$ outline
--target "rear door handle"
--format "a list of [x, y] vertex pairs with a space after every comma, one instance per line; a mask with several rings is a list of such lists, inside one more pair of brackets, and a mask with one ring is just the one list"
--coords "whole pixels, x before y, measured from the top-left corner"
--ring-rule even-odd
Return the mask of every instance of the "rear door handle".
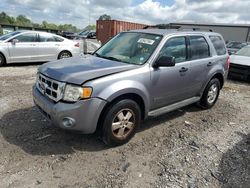
[[183, 67], [178, 71], [180, 72], [184, 72], [188, 71], [188, 68]]

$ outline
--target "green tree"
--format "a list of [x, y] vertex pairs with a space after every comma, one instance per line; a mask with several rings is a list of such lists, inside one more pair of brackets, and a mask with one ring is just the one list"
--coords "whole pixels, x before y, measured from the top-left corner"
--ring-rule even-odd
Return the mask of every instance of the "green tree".
[[5, 12], [1, 12], [0, 15], [0, 23], [7, 24], [15, 24], [16, 21], [14, 17], [8, 16]]
[[89, 25], [85, 27], [84, 30], [96, 30], [96, 25]]
[[106, 14], [104, 14], [100, 16], [98, 20], [111, 20], [111, 16]]
[[16, 17], [16, 24], [22, 26], [32, 26], [32, 24], [31, 20], [27, 18], [27, 17], [23, 15], [20, 15]]

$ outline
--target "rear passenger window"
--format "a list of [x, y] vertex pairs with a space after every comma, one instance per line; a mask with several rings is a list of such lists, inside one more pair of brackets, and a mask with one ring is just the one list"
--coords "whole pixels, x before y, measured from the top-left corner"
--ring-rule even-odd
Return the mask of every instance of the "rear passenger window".
[[175, 57], [175, 62], [178, 63], [185, 61], [186, 61], [186, 42], [185, 37], [177, 37], [169, 39], [166, 43], [162, 48], [160, 52], [159, 58], [160, 57], [162, 56]]
[[217, 55], [225, 55], [227, 51], [226, 50], [223, 39], [219, 36], [211, 36], [209, 37], [214, 46], [214, 47], [216, 51]]
[[210, 56], [209, 47], [209, 46], [204, 37], [200, 36], [190, 36], [190, 44], [191, 56], [191, 60], [202, 59], [202, 58], [206, 58]]

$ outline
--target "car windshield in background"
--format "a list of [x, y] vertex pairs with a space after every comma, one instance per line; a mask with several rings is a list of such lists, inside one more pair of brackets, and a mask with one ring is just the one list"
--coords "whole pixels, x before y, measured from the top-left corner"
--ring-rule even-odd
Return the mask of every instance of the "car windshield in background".
[[240, 49], [245, 46], [247, 45], [247, 44], [240, 42], [229, 42], [226, 46], [227, 48], [231, 48]]
[[22, 32], [16, 31], [9, 33], [4, 35], [0, 37], [0, 40], [5, 40], [20, 33]]
[[79, 33], [77, 34], [80, 35], [86, 35], [90, 32], [87, 30], [85, 30]]
[[250, 46], [247, 46], [238, 51], [235, 55], [244, 56], [250, 57]]
[[160, 35], [132, 32], [123, 32], [125, 33], [121, 33], [112, 39], [102, 47], [95, 53], [96, 56], [104, 58], [118, 61], [126, 63], [141, 65], [143, 64], [147, 61], [158, 45], [162, 38], [162, 36]]

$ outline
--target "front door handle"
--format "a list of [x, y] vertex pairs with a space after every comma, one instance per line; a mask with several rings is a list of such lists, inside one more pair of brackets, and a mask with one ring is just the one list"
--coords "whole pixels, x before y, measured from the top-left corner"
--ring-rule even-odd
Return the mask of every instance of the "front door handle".
[[207, 65], [208, 67], [213, 65], [212, 61], [211, 63], [210, 61]]
[[182, 73], [188, 71], [188, 68], [183, 67], [178, 71]]

